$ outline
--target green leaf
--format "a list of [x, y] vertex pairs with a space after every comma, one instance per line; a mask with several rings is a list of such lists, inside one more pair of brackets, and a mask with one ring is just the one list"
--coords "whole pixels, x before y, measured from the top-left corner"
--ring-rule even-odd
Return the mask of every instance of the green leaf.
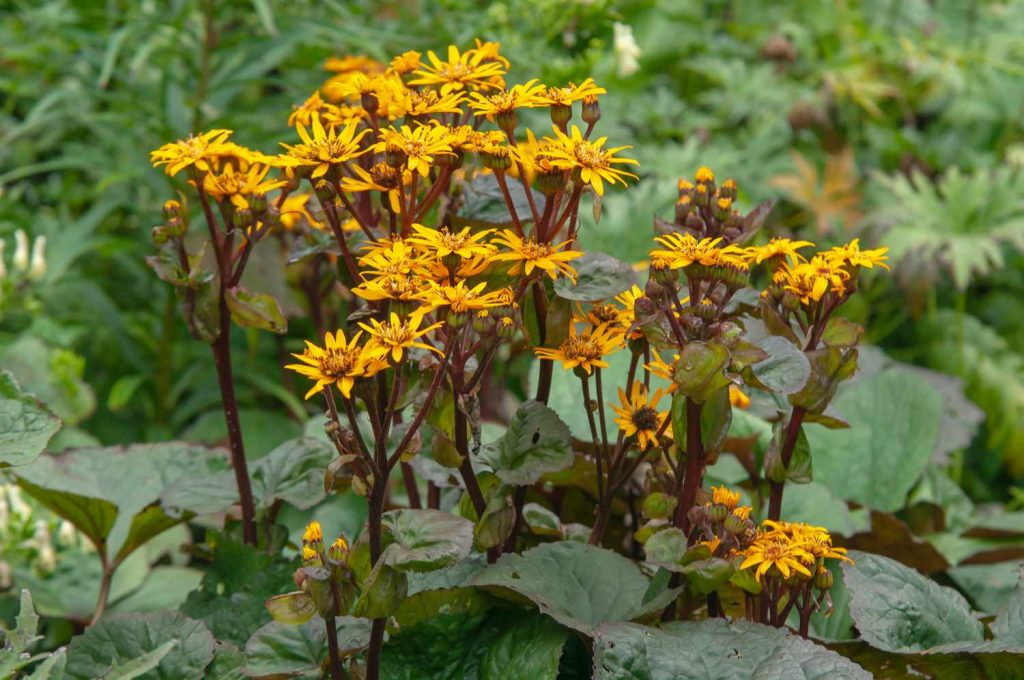
[[254, 293], [240, 286], [226, 290], [225, 299], [233, 320], [238, 326], [255, 328], [272, 331], [276, 333], [284, 333], [287, 329], [287, 323], [276, 299], [267, 293]]
[[[217, 638], [243, 646], [255, 630], [272, 619], [264, 604], [267, 598], [294, 589], [293, 575], [296, 564], [279, 557], [275, 558], [248, 546], [228, 541], [219, 543], [213, 561], [208, 567], [198, 590], [190, 593], [181, 609], [187, 616], [204, 621]], [[229, 601], [231, 606], [225, 607], [225, 601]]]
[[893, 652], [920, 652], [948, 643], [984, 640], [984, 630], [965, 599], [955, 590], [942, 586], [890, 558], [854, 551], [850, 552], [855, 565], [843, 564], [845, 583], [850, 595], [850, 611], [853, 621], [864, 640], [876, 648]]
[[502, 489], [489, 500], [482, 515], [474, 527], [474, 543], [477, 548], [484, 551], [488, 549], [504, 543], [511, 534], [515, 527], [517, 519], [517, 515], [510, 496]]
[[855, 349], [845, 350], [831, 347], [810, 351], [805, 354], [810, 366], [810, 374], [803, 388], [789, 396], [790, 403], [803, 408], [810, 413], [817, 414], [824, 412], [833, 398], [840, 383], [852, 376], [856, 369], [858, 353]]
[[518, 408], [505, 435], [496, 442], [488, 444], [481, 448], [478, 457], [492, 468], [500, 479], [508, 485], [530, 485], [536, 483], [544, 474], [561, 470], [569, 466], [573, 460], [569, 428], [550, 407], [540, 402], [528, 400]]
[[1009, 643], [1024, 647], [1024, 570], [1022, 570], [1016, 587], [1012, 595], [1007, 601], [1004, 607], [1000, 609], [992, 626], [992, 632], [996, 640], [1001, 643]]
[[37, 458], [60, 427], [60, 420], [43, 403], [21, 390], [11, 373], [5, 370], [0, 372], [0, 468], [28, 464]]
[[782, 449], [788, 427], [788, 420], [775, 424], [773, 438], [766, 453], [764, 466], [766, 478], [777, 483], [787, 480], [800, 484], [812, 482], [812, 464], [811, 449], [803, 427], [799, 430], [795, 444], [787, 467], [783, 465], [782, 456]]
[[884, 372], [854, 383], [837, 398], [836, 405], [851, 424], [848, 430], [832, 430], [811, 426], [804, 428], [814, 455], [815, 479], [830, 489], [837, 497], [891, 513], [904, 507], [906, 496], [928, 464], [937, 437], [942, 409], [942, 398], [921, 378], [901, 372]]
[[84, 634], [73, 639], [68, 649], [67, 677], [88, 680], [103, 677], [111, 669], [158, 650], [169, 642], [174, 642], [175, 646], [166, 652], [155, 669], [147, 673], [146, 677], [163, 680], [176, 680], [202, 677], [204, 669], [212, 662], [214, 651], [214, 639], [209, 630], [200, 622], [189, 618], [179, 612], [163, 610], [158, 612], [115, 614], [107, 616], [86, 630]]
[[481, 660], [477, 677], [481, 680], [555, 680], [558, 675], [559, 665], [564, 645], [570, 632], [547, 617], [536, 614], [520, 617], [491, 642]]
[[361, 593], [354, 605], [353, 613], [357, 616], [364, 618], [386, 618], [395, 613], [406, 596], [408, 584], [407, 575], [387, 565], [383, 558], [375, 566], [365, 581], [361, 585]]
[[710, 557], [710, 558], [693, 561], [682, 567], [680, 571], [684, 574], [692, 589], [698, 594], [705, 595], [715, 591], [724, 586], [734, 574], [735, 570], [731, 561], [720, 558]]
[[477, 669], [487, 645], [508, 624], [509, 616], [505, 611], [501, 617], [488, 617], [482, 613], [455, 610], [438, 614], [413, 626], [398, 630], [383, 646], [381, 664], [381, 680], [445, 680], [457, 678], [473, 679], [477, 677]]
[[5, 678], [14, 677], [14, 672], [30, 662], [31, 658], [27, 651], [32, 644], [42, 637], [37, 635], [39, 619], [34, 607], [31, 595], [28, 589], [22, 589], [20, 597], [20, 607], [19, 612], [15, 619], [15, 629], [7, 630], [0, 627], [3, 633], [3, 645], [0, 649], [0, 677]]
[[563, 533], [560, 519], [554, 512], [536, 503], [528, 503], [523, 506], [522, 516], [525, 524], [533, 534], [540, 536], [561, 538]]
[[[326, 627], [323, 619], [317, 616], [302, 625], [289, 625], [273, 622], [266, 624], [253, 633], [245, 645], [245, 674], [252, 677], [277, 676], [290, 676], [308, 673], [319, 673], [322, 661], [327, 657]], [[370, 621], [346, 616], [336, 618], [339, 653], [347, 656], [366, 647], [369, 643]]]
[[610, 299], [632, 287], [636, 282], [635, 273], [629, 264], [601, 252], [589, 251], [571, 263], [576, 270], [577, 278], [575, 284], [565, 276], [554, 281], [554, 290], [556, 295], [569, 300], [585, 302], [596, 302]]
[[265, 605], [272, 619], [276, 622], [289, 625], [299, 625], [308, 621], [317, 613], [315, 604], [312, 598], [308, 593], [301, 591], [297, 591], [289, 593], [276, 595], [267, 599]]
[[[466, 226], [483, 227], [510, 227], [513, 223], [501, 189], [493, 173], [482, 173], [475, 176], [469, 181], [462, 184], [463, 189], [462, 206], [457, 216], [452, 216], [452, 230], [461, 229]], [[507, 181], [508, 190], [520, 222], [532, 221], [531, 209], [522, 184], [510, 177]]]
[[[257, 509], [268, 509], [278, 500], [282, 500], [300, 509], [309, 509], [324, 499], [323, 482], [324, 471], [334, 456], [332, 447], [324, 441], [306, 437], [286, 441], [258, 460], [250, 464], [249, 470], [254, 501]], [[161, 495], [161, 505], [171, 516], [179, 516], [186, 511], [201, 515], [213, 514], [224, 510], [238, 502], [238, 494], [233, 471], [225, 471], [219, 474], [180, 478]]]
[[155, 503], [168, 485], [181, 477], [215, 473], [227, 467], [223, 457], [205, 448], [177, 442], [77, 450], [57, 455], [44, 456], [16, 471], [18, 483], [44, 506], [73, 524], [99, 546], [105, 545], [109, 554], [119, 561], [158, 534], [184, 519], [169, 517]]
[[824, 527], [834, 534], [849, 536], [860, 530], [850, 513], [847, 503], [839, 499], [825, 486], [817, 481], [804, 484], [787, 484], [784, 491], [781, 514], [787, 521], [801, 522]]
[[453, 564], [466, 557], [472, 548], [473, 540], [473, 523], [466, 519], [446, 512], [428, 509], [419, 510], [401, 509], [384, 513], [382, 518], [384, 554], [382, 558], [386, 564], [400, 571], [429, 571]]
[[687, 550], [687, 537], [679, 528], [669, 527], [657, 532], [646, 541], [643, 547], [646, 561], [673, 571], [682, 571], [682, 560]]
[[189, 593], [198, 587], [203, 577], [203, 571], [196, 568], [167, 565], [160, 565], [151, 569], [140, 587], [134, 590], [127, 596], [112, 603], [107, 611], [126, 612], [151, 611], [178, 608], [186, 599]]
[[597, 630], [594, 641], [594, 680], [775, 680], [869, 680], [872, 676], [858, 666], [832, 651], [783, 630], [744, 621], [729, 622], [717, 618], [697, 622], [691, 621], [670, 623], [659, 629], [633, 624], [606, 624]]
[[768, 354], [768, 358], [753, 364], [751, 368], [758, 381], [774, 392], [783, 395], [789, 395], [799, 391], [806, 385], [811, 371], [809, 361], [802, 351], [791, 342], [782, 337], [769, 335], [757, 344]]
[[[733, 413], [727, 387], [722, 387], [709, 396], [701, 405], [700, 418], [701, 440], [705, 454], [709, 455], [718, 451], [724, 442], [731, 426]], [[686, 394], [678, 393], [673, 396], [671, 410], [673, 437], [681, 449], [685, 450], [687, 445], [686, 402]]]
[[571, 541], [542, 545], [520, 554], [506, 554], [476, 577], [472, 584], [503, 595], [510, 591], [530, 600], [544, 613], [570, 628], [588, 634], [603, 622], [631, 620], [664, 607], [678, 592], [662, 588], [652, 588], [652, 581], [633, 562], [609, 550]]
[[674, 371], [673, 378], [681, 392], [698, 402], [702, 402], [717, 391], [729, 384], [729, 379], [723, 374], [730, 357], [729, 350], [721, 344], [696, 341], [684, 345]]
[[103, 680], [129, 680], [140, 677], [157, 668], [159, 664], [179, 643], [175, 638], [164, 643], [155, 649], [131, 660], [120, 663], [116, 663], [103, 675]]
[[831, 317], [821, 338], [825, 345], [829, 347], [850, 348], [857, 345], [865, 329], [861, 325], [850, 321], [842, 317]]

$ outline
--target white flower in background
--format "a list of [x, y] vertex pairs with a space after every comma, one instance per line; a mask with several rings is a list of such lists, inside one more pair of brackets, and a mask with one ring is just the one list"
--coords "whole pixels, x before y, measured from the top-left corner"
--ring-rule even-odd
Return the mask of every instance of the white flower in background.
[[75, 545], [77, 537], [77, 533], [73, 525], [69, 522], [65, 520], [61, 520], [58, 529], [58, 543], [62, 546], [67, 547], [71, 547]]
[[15, 240], [16, 246], [12, 263], [15, 270], [22, 273], [28, 270], [29, 264], [29, 240], [27, 235], [22, 229], [18, 229], [15, 233]]
[[32, 513], [32, 508], [22, 499], [20, 489], [16, 486], [7, 484], [6, 488], [8, 500], [9, 500], [11, 513], [17, 518], [23, 520], [28, 518]]
[[45, 253], [46, 241], [46, 236], [40, 235], [35, 240], [33, 244], [30, 263], [29, 267], [28, 276], [31, 280], [39, 280], [45, 275], [46, 269]]
[[6, 277], [6, 268], [4, 260], [4, 253], [6, 245], [6, 241], [0, 238], [0, 280]]
[[57, 558], [55, 550], [52, 544], [49, 526], [46, 520], [38, 519], [35, 523], [35, 530], [33, 538], [36, 547], [38, 551], [38, 556], [36, 564], [39, 569], [45, 573], [53, 571], [56, 566]]
[[617, 60], [617, 73], [620, 78], [626, 78], [637, 72], [640, 68], [638, 58], [641, 54], [641, 50], [637, 44], [631, 27], [625, 23], [614, 22], [614, 49]]

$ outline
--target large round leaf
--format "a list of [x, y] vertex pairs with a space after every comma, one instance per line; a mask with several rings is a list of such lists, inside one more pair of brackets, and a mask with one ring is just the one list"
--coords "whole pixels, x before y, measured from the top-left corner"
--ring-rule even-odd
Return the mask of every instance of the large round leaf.
[[783, 630], [743, 621], [730, 623], [722, 619], [671, 623], [659, 629], [633, 624], [609, 624], [598, 628], [594, 638], [594, 680], [869, 680], [872, 676], [854, 663], [831, 651]]
[[662, 581], [654, 581], [646, 576], [634, 562], [612, 551], [573, 541], [566, 541], [541, 545], [522, 554], [506, 554], [476, 577], [473, 584], [501, 594], [511, 591], [532, 601], [540, 610], [564, 625], [587, 634], [591, 633], [600, 624], [613, 621], [628, 621], [665, 606], [677, 594], [666, 588]]
[[466, 519], [442, 511], [426, 509], [422, 510], [401, 509], [385, 513], [382, 519], [385, 551], [383, 557], [386, 564], [400, 571], [429, 571], [453, 564], [466, 557], [472, 548], [473, 540], [473, 523]]
[[529, 399], [521, 405], [512, 419], [507, 432], [497, 441], [484, 446], [478, 454], [480, 459], [489, 465], [503, 482], [513, 485], [530, 485], [536, 483], [544, 474], [561, 470], [569, 466], [573, 460], [569, 428], [550, 407], [540, 402]]
[[4, 467], [24, 465], [33, 461], [43, 451], [50, 439], [60, 427], [60, 420], [44, 405], [37, 399], [21, 390], [9, 371], [0, 371], [0, 468]]

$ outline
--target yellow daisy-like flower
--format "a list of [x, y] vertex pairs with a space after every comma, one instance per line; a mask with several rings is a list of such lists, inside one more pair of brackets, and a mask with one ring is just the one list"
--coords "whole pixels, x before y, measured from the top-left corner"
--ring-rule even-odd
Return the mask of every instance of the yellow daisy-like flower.
[[815, 560], [810, 553], [787, 537], [778, 535], [771, 536], [761, 535], [743, 552], [745, 558], [740, 566], [741, 570], [756, 567], [755, 576], [758, 581], [773, 568], [787, 580], [793, 572], [803, 575], [809, 579], [813, 575], [806, 565], [811, 563]]
[[407, 320], [402, 321], [397, 314], [391, 313], [388, 321], [381, 322], [371, 318], [369, 324], [359, 323], [360, 327], [369, 334], [370, 339], [367, 345], [367, 351], [374, 352], [381, 359], [389, 358], [396, 363], [402, 361], [405, 349], [418, 348], [428, 350], [443, 356], [441, 351], [431, 345], [419, 340], [431, 331], [441, 327], [442, 323], [436, 323], [424, 328], [420, 328], [423, 318], [423, 313], [413, 313]]
[[594, 96], [607, 93], [605, 89], [596, 85], [592, 78], [588, 78], [578, 85], [571, 83], [564, 87], [550, 87], [546, 88], [540, 98], [545, 103], [552, 106], [568, 106], [589, 96]]
[[406, 276], [415, 275], [420, 276], [430, 274], [423, 258], [413, 245], [402, 239], [396, 238], [389, 240], [383, 240], [365, 245], [366, 254], [360, 257], [359, 264], [366, 269], [368, 273], [379, 275], [401, 275]]
[[732, 510], [732, 515], [733, 515], [742, 520], [748, 519], [752, 512], [752, 506], [738, 506]]
[[302, 545], [302, 562], [308, 566], [320, 562], [320, 553], [310, 545]]
[[295, 193], [288, 196], [284, 201], [280, 209], [280, 217], [281, 225], [287, 230], [293, 230], [303, 219], [311, 227], [315, 229], [323, 229], [324, 225], [313, 217], [308, 208], [309, 202], [312, 196], [310, 193]]
[[632, 147], [624, 146], [607, 149], [603, 148], [607, 138], [603, 136], [595, 141], [585, 140], [578, 127], [573, 125], [569, 135], [565, 134], [554, 125], [553, 130], [556, 136], [549, 150], [552, 165], [557, 168], [568, 170], [578, 171], [580, 180], [584, 184], [589, 184], [600, 197], [604, 194], [604, 182], [626, 184], [626, 177], [637, 179], [636, 175], [613, 166], [625, 164], [640, 165], [636, 160], [616, 157], [617, 152]]
[[287, 182], [279, 180], [264, 180], [271, 167], [259, 164], [251, 164], [246, 171], [236, 171], [231, 163], [227, 163], [219, 172], [210, 172], [203, 176], [203, 190], [219, 202], [227, 198], [236, 209], [249, 209], [249, 199], [255, 196], [261, 196], [272, 190], [285, 186]]
[[379, 140], [373, 147], [374, 152], [389, 154], [403, 154], [406, 158], [406, 166], [410, 172], [417, 172], [426, 178], [436, 155], [453, 155], [449, 139], [451, 132], [449, 128], [439, 125], [421, 125], [414, 128], [404, 125], [399, 129], [387, 128], [381, 130]]
[[796, 264], [802, 259], [798, 251], [801, 249], [815, 246], [813, 242], [800, 240], [796, 241], [786, 238], [772, 238], [767, 244], [751, 248], [756, 263], [760, 264], [765, 261], [774, 258], [785, 258], [792, 265]]
[[222, 129], [216, 129], [208, 132], [192, 135], [185, 139], [166, 144], [151, 152], [150, 159], [155, 168], [164, 164], [166, 175], [173, 176], [187, 167], [193, 166], [204, 173], [210, 169], [209, 161], [228, 151], [227, 138], [232, 134], [232, 130]]
[[370, 130], [359, 130], [356, 123], [345, 125], [340, 132], [334, 128], [327, 132], [322, 124], [320, 114], [312, 114], [312, 136], [309, 135], [303, 125], [299, 124], [296, 127], [303, 144], [291, 146], [281, 143], [287, 151], [287, 157], [295, 160], [299, 165], [315, 167], [310, 176], [314, 179], [321, 177], [330, 169], [362, 155], [370, 150], [360, 148], [360, 141]]
[[[723, 248], [718, 248], [723, 238], [704, 238], [699, 240], [689, 233], [681, 234], [675, 232], [656, 237], [655, 241], [666, 249], [653, 249], [650, 254], [652, 260], [658, 259], [666, 261], [672, 269], [687, 268], [695, 262], [707, 266], [712, 266], [721, 262]], [[737, 250], [741, 250], [735, 246], [725, 246]]]
[[291, 355], [303, 363], [285, 365], [287, 368], [317, 382], [306, 394], [305, 399], [310, 398], [332, 384], [336, 385], [344, 397], [349, 398], [356, 379], [374, 374], [382, 368], [367, 349], [358, 345], [361, 333], [356, 333], [350, 341], [346, 341], [344, 333], [340, 328], [336, 334], [326, 333], [325, 338], [325, 346], [322, 348], [308, 341], [304, 353]]
[[471, 228], [467, 227], [456, 233], [451, 233], [446, 226], [439, 229], [434, 229], [418, 224], [413, 224], [412, 228], [417, 234], [406, 239], [426, 253], [440, 260], [452, 255], [465, 259], [470, 259], [480, 257], [487, 258], [494, 254], [497, 249], [483, 240], [495, 230], [489, 229], [471, 233]]
[[724, 486], [712, 487], [712, 503], [726, 506], [730, 510], [736, 508], [740, 500], [741, 496], [740, 492], [731, 490]]
[[859, 239], [855, 239], [843, 246], [835, 247], [823, 254], [831, 261], [841, 263], [851, 267], [861, 267], [872, 268], [876, 265], [888, 270], [890, 266], [886, 264], [888, 247], [871, 250], [861, 250], [859, 246]]
[[301, 105], [293, 106], [293, 110], [288, 119], [288, 125], [293, 126], [300, 124], [308, 126], [311, 125], [313, 116], [318, 114], [322, 117], [331, 109], [337, 109], [334, 105], [324, 102], [319, 91], [315, 91], [312, 95], [305, 100]]
[[414, 71], [412, 75], [419, 76], [410, 81], [410, 85], [440, 86], [442, 92], [460, 91], [465, 88], [485, 90], [498, 88], [497, 82], [506, 72], [506, 67], [499, 61], [495, 59], [497, 53], [491, 54], [483, 49], [470, 49], [461, 54], [456, 46], [450, 45], [447, 54], [447, 61], [443, 61], [432, 51], [428, 51], [427, 55], [430, 65]]
[[[621, 406], [611, 406], [616, 415], [615, 421], [627, 437], [636, 436], [638, 447], [642, 451], [657, 443], [658, 434], [668, 417], [668, 412], [658, 412], [657, 406], [664, 393], [660, 388], [651, 395], [641, 381], [634, 381], [628, 394], [619, 387], [618, 392]], [[669, 434], [667, 428], [664, 434]]]
[[496, 261], [511, 261], [515, 263], [507, 272], [514, 275], [523, 270], [528, 277], [535, 268], [543, 271], [553, 280], [561, 275], [575, 281], [576, 275], [575, 269], [567, 263], [582, 256], [583, 252], [568, 250], [559, 251], [558, 249], [567, 246], [568, 242], [563, 243], [556, 246], [549, 243], [539, 243], [532, 238], [524, 239], [511, 230], [507, 229], [498, 234], [491, 242], [507, 247], [509, 251], [496, 254], [492, 259]]
[[785, 265], [773, 275], [773, 281], [783, 284], [784, 289], [794, 294], [805, 305], [819, 301], [830, 292], [841, 298], [846, 295], [846, 285], [850, 278], [850, 273], [843, 268], [842, 263], [830, 258], [823, 254], [817, 254], [808, 262], [800, 263], [792, 267]]
[[369, 171], [365, 170], [358, 164], [353, 164], [349, 168], [356, 177], [346, 176], [341, 179], [340, 185], [342, 192], [355, 193], [367, 191], [378, 191], [388, 196], [390, 208], [396, 214], [401, 213], [401, 196], [399, 188], [400, 184], [409, 185], [412, 176], [407, 172], [402, 172], [382, 162], [371, 166]]
[[361, 298], [372, 301], [390, 300], [409, 301], [416, 301], [426, 289], [429, 281], [416, 276], [394, 274], [380, 276], [364, 280], [360, 285], [353, 288], [353, 293]]
[[456, 285], [444, 285], [430, 282], [430, 287], [417, 297], [432, 309], [447, 307], [454, 313], [462, 313], [497, 307], [506, 305], [507, 296], [504, 290], [482, 293], [487, 283], [482, 282], [472, 287], [468, 286], [465, 281], [458, 281]]
[[538, 84], [537, 79], [533, 79], [523, 84], [518, 84], [509, 89], [493, 94], [486, 95], [474, 92], [470, 96], [469, 106], [477, 116], [486, 116], [488, 120], [493, 121], [495, 116], [510, 113], [520, 108], [533, 108], [545, 104], [541, 96], [545, 90], [544, 84]]
[[393, 120], [406, 116], [414, 118], [444, 113], [448, 113], [461, 115], [463, 112], [461, 108], [464, 98], [463, 93], [459, 92], [440, 93], [434, 90], [413, 90], [405, 88], [391, 92], [392, 97], [386, 104], [388, 118]]
[[610, 364], [603, 358], [622, 349], [621, 336], [616, 335], [610, 328], [603, 326], [590, 329], [582, 335], [578, 335], [574, 326], [570, 326], [570, 334], [557, 349], [541, 347], [534, 348], [535, 354], [541, 358], [560, 362], [566, 371], [580, 367], [589, 375], [594, 367], [605, 368]]

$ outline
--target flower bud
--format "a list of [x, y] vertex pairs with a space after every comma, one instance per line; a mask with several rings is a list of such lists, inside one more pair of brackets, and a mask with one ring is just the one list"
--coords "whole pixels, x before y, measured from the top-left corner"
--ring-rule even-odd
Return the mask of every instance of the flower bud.
[[750, 523], [749, 520], [741, 518], [735, 514], [730, 514], [725, 519], [724, 524], [724, 528], [727, 533], [736, 536], [740, 536], [745, 533]]
[[408, 156], [405, 150], [398, 146], [388, 144], [385, 149], [385, 162], [390, 166], [394, 168], [402, 168], [406, 163]]
[[737, 183], [731, 178], [725, 181], [719, 189], [719, 196], [723, 198], [735, 199], [737, 195]]
[[685, 218], [684, 226], [690, 231], [699, 236], [705, 233], [707, 227], [703, 219], [698, 215], [692, 212]]
[[561, 171], [545, 172], [538, 173], [538, 186], [542, 193], [549, 196], [557, 193], [565, 189], [567, 183], [565, 174]]
[[166, 220], [171, 220], [180, 217], [182, 213], [182, 208], [180, 203], [176, 200], [171, 199], [166, 201], [163, 206], [163, 212]]
[[518, 125], [519, 120], [516, 112], [513, 108], [513, 110], [499, 112], [495, 117], [495, 121], [498, 127], [507, 134], [511, 136]]
[[312, 520], [307, 526], [304, 531], [302, 539], [302, 543], [309, 545], [321, 543], [323, 539], [322, 529], [320, 523], [316, 520]]
[[484, 166], [492, 171], [501, 172], [508, 170], [511, 167], [512, 161], [507, 147], [495, 145], [480, 153], [481, 160]]
[[373, 115], [379, 110], [379, 100], [376, 94], [372, 92], [363, 92], [361, 95], [361, 106], [367, 113]]
[[729, 509], [724, 505], [719, 503], [710, 506], [709, 515], [712, 521], [718, 523], [723, 522], [730, 514]]
[[680, 225], [684, 224], [688, 215], [689, 215], [692, 207], [692, 200], [690, 196], [684, 193], [677, 201], [675, 205], [675, 222]]
[[821, 566], [817, 571], [814, 578], [814, 586], [819, 590], [828, 590], [832, 587], [834, 580], [833, 574], [827, 569]]
[[167, 243], [170, 239], [169, 228], [162, 226], [154, 226], [151, 231], [151, 237], [155, 244], [160, 245]]
[[599, 103], [596, 95], [588, 95], [583, 99], [582, 110], [582, 116], [583, 121], [590, 125], [596, 124], [601, 119], [601, 112]]
[[553, 104], [549, 107], [549, 111], [552, 122], [560, 127], [566, 125], [572, 116], [572, 109], [571, 105], [561, 104]]
[[253, 212], [248, 208], [243, 208], [235, 211], [232, 217], [232, 223], [235, 228], [243, 230], [253, 226], [254, 222]]
[[266, 195], [262, 193], [252, 195], [248, 199], [249, 207], [254, 214], [262, 214], [267, 208], [268, 203], [267, 202]]
[[687, 513], [687, 518], [689, 519], [691, 526], [697, 526], [705, 524], [709, 518], [709, 511], [703, 506], [693, 506]]
[[349, 546], [346, 540], [343, 536], [339, 536], [331, 545], [328, 551], [328, 559], [339, 562], [345, 561], [349, 552]]
[[335, 199], [336, 192], [332, 184], [322, 179], [315, 184], [314, 190], [318, 200], [324, 203], [329, 203]]

